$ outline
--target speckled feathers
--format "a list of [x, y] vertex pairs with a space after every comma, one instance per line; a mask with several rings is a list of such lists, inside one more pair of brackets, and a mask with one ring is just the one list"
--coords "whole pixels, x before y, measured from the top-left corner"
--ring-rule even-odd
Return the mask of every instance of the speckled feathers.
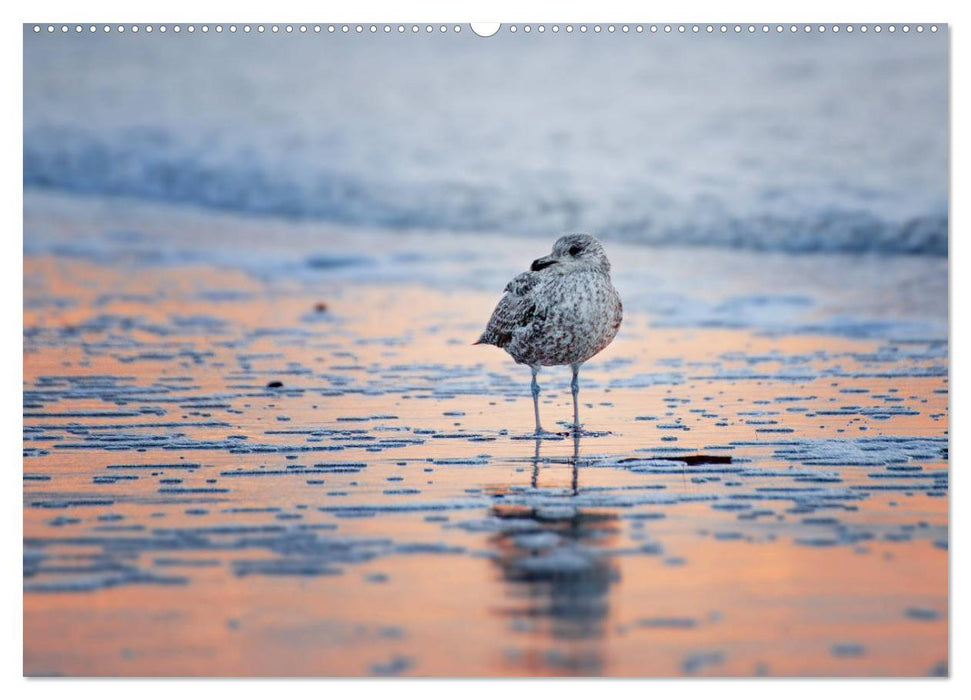
[[551, 254], [533, 262], [531, 271], [518, 275], [507, 284], [504, 295], [497, 305], [478, 343], [495, 345], [507, 351], [517, 363], [533, 366], [579, 365], [603, 350], [616, 336], [622, 320], [622, 302], [610, 279], [610, 264], [600, 242], [594, 237], [583, 234], [573, 234], [557, 239]]

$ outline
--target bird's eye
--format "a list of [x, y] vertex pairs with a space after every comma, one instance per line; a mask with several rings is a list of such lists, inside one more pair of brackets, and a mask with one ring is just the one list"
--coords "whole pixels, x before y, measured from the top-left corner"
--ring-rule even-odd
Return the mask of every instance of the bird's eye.
[[568, 252], [570, 256], [574, 256], [574, 257], [579, 254], [582, 250], [582, 248], [578, 245], [572, 245]]

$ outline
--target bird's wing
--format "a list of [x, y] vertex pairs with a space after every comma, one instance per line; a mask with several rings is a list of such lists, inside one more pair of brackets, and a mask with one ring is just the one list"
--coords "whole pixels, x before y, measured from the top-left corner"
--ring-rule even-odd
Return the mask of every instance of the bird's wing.
[[536, 286], [537, 282], [539, 281], [539, 277], [536, 273], [528, 271], [520, 274], [513, 278], [506, 286], [504, 290], [506, 293], [520, 297], [526, 296], [531, 289]]
[[532, 272], [526, 272], [518, 275], [509, 282], [505, 288], [505, 293], [497, 305], [488, 323], [477, 344], [491, 344], [503, 348], [510, 342], [515, 331], [530, 324], [535, 312], [535, 306], [529, 294], [538, 282], [538, 276]]

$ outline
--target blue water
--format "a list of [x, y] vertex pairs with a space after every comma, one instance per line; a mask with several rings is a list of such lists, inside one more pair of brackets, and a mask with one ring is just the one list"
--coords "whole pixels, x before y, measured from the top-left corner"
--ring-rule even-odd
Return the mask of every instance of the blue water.
[[550, 235], [582, 229], [615, 240], [793, 251], [861, 251], [947, 255], [948, 181], [948, 33], [804, 35], [502, 34], [485, 40], [469, 33], [424, 35], [86, 34], [34, 34], [24, 29], [24, 187], [95, 196], [116, 195], [265, 216], [322, 220], [369, 227]]

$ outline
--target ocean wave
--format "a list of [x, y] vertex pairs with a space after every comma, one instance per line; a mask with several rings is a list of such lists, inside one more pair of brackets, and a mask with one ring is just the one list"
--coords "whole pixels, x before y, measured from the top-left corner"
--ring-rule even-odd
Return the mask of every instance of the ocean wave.
[[579, 230], [631, 242], [804, 252], [869, 252], [945, 256], [948, 249], [948, 41], [945, 33], [893, 37], [799, 36], [734, 37], [530, 36], [357, 37], [350, 41], [292, 36], [283, 44], [234, 36], [48, 36], [24, 31], [24, 186], [102, 197], [114, 195], [256, 215], [327, 221], [350, 226], [545, 235]]
[[693, 208], [660, 216], [659, 193], [646, 191], [638, 203], [623, 195], [622, 201], [588, 201], [567, 187], [555, 192], [547, 181], [521, 182], [515, 193], [489, 184], [475, 186], [462, 182], [396, 182], [386, 179], [369, 182], [359, 176], [328, 168], [275, 169], [254, 161], [229, 158], [222, 162], [173, 148], [170, 141], [149, 133], [126, 133], [113, 140], [103, 140], [77, 130], [37, 129], [26, 132], [24, 151], [24, 185], [79, 194], [135, 197], [166, 203], [183, 204], [247, 214], [330, 221], [348, 225], [380, 226], [384, 228], [469, 231], [501, 231], [536, 234], [574, 230], [592, 231], [607, 238], [647, 244], [705, 246], [794, 252], [866, 252], [947, 256], [948, 248], [948, 219], [946, 213], [932, 213], [894, 221], [863, 210], [829, 209], [789, 216], [774, 213], [739, 216], [726, 211], [712, 211], [711, 201], [697, 217]]

